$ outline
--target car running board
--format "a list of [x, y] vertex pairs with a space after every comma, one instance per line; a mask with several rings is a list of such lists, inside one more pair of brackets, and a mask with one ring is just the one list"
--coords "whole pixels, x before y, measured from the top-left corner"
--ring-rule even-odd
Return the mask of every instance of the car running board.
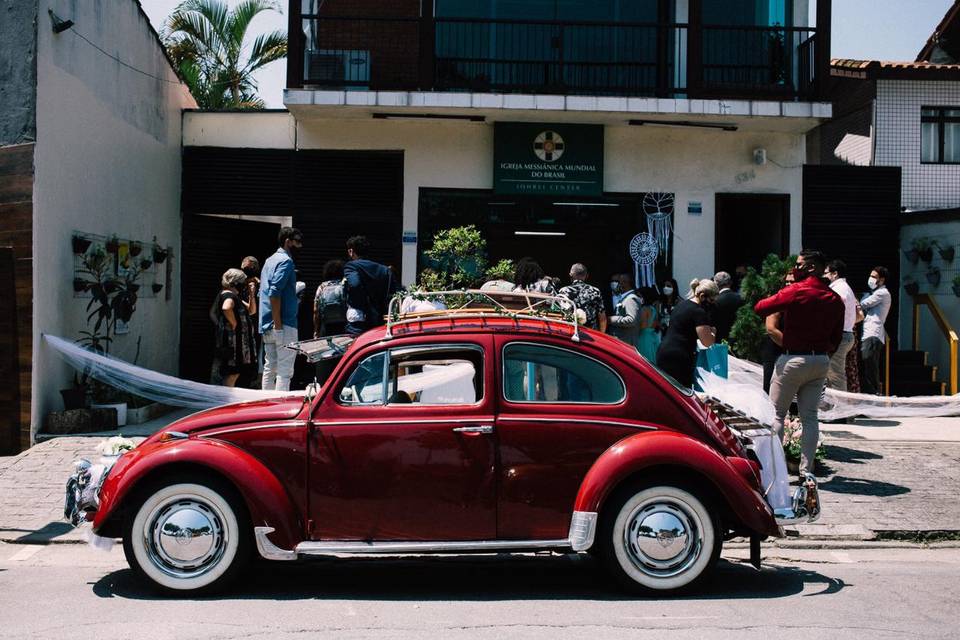
[[290, 561], [302, 556], [343, 554], [405, 554], [550, 550], [585, 551], [592, 546], [595, 534], [597, 514], [592, 512], [574, 512], [568, 538], [553, 540], [493, 540], [465, 541], [388, 541], [378, 542], [356, 541], [307, 541], [299, 543], [294, 550], [281, 549], [270, 541], [268, 535], [274, 531], [273, 527], [258, 526], [254, 528], [255, 538], [258, 551], [263, 558], [270, 560]]

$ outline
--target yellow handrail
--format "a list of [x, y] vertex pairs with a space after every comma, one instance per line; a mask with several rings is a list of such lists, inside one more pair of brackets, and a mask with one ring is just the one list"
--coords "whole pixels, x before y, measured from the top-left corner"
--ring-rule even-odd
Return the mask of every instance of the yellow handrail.
[[918, 350], [920, 331], [920, 307], [924, 305], [928, 306], [936, 322], [947, 341], [949, 346], [950, 372], [950, 393], [955, 396], [958, 392], [958, 346], [960, 342], [958, 335], [948, 322], [945, 315], [933, 296], [926, 294], [918, 294], [913, 297], [913, 349]]

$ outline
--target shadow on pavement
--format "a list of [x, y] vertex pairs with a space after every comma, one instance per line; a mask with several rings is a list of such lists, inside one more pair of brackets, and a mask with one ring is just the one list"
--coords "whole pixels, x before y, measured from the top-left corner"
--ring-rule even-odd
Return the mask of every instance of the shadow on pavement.
[[840, 476], [834, 476], [827, 481], [820, 484], [821, 490], [834, 493], [859, 495], [868, 496], [887, 497], [906, 494], [912, 490], [908, 487], [882, 481]]
[[635, 600], [660, 600], [769, 599], [798, 595], [813, 585], [822, 587], [805, 595], [835, 594], [846, 586], [843, 581], [804, 569], [767, 565], [759, 572], [748, 565], [721, 560], [714, 574], [695, 589], [682, 595], [660, 596], [632, 595], [617, 588], [592, 558], [585, 556], [512, 556], [489, 557], [453, 556], [448, 557], [357, 559], [327, 558], [292, 564], [260, 563], [226, 591], [208, 596], [183, 598], [159, 593], [139, 581], [130, 569], [112, 572], [93, 584], [93, 594], [103, 598], [213, 600], [275, 600], [334, 599], [401, 601], [479, 601], [563, 599], [612, 601]]
[[830, 461], [851, 464], [863, 464], [867, 461], [882, 459], [882, 455], [872, 452], [858, 450], [832, 444], [825, 445], [827, 458], [826, 462], [828, 465]]
[[76, 530], [73, 526], [66, 522], [51, 522], [38, 529], [34, 530], [28, 529], [0, 529], [0, 532], [5, 531], [15, 531], [26, 533], [18, 538], [14, 542], [21, 544], [39, 544], [49, 542], [58, 537]]

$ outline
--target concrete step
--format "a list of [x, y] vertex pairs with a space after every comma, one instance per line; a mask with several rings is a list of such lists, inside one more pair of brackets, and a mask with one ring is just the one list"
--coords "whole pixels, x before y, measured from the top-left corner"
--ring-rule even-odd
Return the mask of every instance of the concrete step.
[[896, 351], [892, 353], [892, 359], [894, 370], [899, 366], [910, 365], [917, 365], [921, 366], [926, 365], [927, 353], [922, 351], [909, 351], [903, 350], [901, 351]]
[[895, 365], [891, 372], [894, 385], [900, 382], [927, 382], [936, 381], [937, 367], [929, 365], [903, 364], [899, 366]]
[[902, 397], [929, 396], [945, 395], [946, 391], [946, 383], [938, 382], [912, 382], [899, 381], [891, 383], [892, 391], [892, 395]]

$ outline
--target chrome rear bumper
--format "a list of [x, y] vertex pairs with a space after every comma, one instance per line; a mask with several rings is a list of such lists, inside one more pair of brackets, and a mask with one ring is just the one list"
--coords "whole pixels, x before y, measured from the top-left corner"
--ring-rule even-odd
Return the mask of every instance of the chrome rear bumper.
[[812, 474], [806, 473], [802, 482], [794, 493], [790, 510], [775, 510], [774, 515], [777, 524], [781, 526], [812, 523], [819, 518], [821, 510], [818, 487], [816, 479]]

